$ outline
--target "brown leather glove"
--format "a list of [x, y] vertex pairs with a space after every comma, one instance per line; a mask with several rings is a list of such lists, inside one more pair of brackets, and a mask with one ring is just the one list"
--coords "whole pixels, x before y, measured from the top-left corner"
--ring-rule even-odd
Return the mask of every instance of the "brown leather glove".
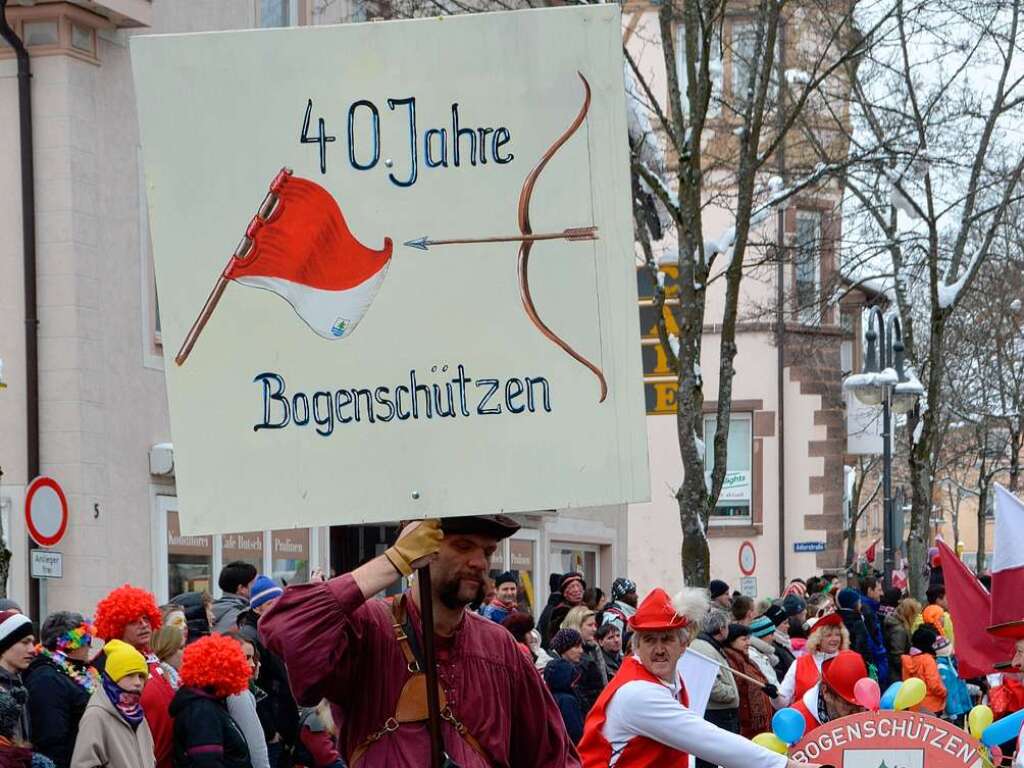
[[435, 519], [429, 519], [409, 525], [403, 531], [394, 545], [386, 550], [384, 554], [397, 571], [404, 576], [410, 576], [413, 571], [413, 563], [424, 558], [437, 553], [444, 535], [439, 520]]

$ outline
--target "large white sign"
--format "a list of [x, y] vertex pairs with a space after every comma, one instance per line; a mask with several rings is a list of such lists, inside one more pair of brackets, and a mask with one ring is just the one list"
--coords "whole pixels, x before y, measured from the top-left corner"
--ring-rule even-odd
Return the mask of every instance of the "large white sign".
[[643, 501], [649, 495], [633, 244], [619, 8], [610, 5], [330, 27], [137, 37], [131, 43], [159, 295], [182, 535]]

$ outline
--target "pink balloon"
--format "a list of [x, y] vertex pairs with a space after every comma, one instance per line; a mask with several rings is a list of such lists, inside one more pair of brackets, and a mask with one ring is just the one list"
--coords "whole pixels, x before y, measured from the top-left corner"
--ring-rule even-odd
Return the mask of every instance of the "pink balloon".
[[1002, 752], [1000, 746], [994, 746], [989, 748], [989, 752], [993, 763], [996, 765], [1000, 765], [1002, 758]]
[[854, 697], [857, 703], [869, 711], [878, 711], [880, 703], [881, 693], [878, 683], [873, 678], [866, 677], [857, 681], [854, 687]]

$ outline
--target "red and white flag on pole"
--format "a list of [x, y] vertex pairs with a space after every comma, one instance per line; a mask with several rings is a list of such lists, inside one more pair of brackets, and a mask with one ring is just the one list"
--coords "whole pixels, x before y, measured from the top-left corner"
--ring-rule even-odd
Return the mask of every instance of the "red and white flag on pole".
[[875, 562], [877, 554], [877, 546], [881, 540], [877, 538], [872, 543], [867, 549], [864, 554], [865, 560], [869, 563]]
[[349, 230], [338, 204], [327, 190], [312, 181], [294, 176], [289, 169], [282, 169], [273, 180], [266, 196], [187, 336], [176, 358], [179, 365], [184, 363], [229, 282], [271, 291], [287, 301], [299, 316], [315, 333], [328, 340], [347, 338], [367, 312], [385, 278], [392, 254], [392, 240], [385, 237], [382, 249], [375, 250], [362, 245]]
[[956, 653], [959, 664], [959, 673], [962, 678], [976, 677], [991, 673], [995, 664], [1008, 661], [1012, 658], [1014, 651], [1014, 641], [994, 637], [986, 631], [994, 602], [993, 598], [976, 577], [949, 546], [940, 540], [936, 542], [944, 578], [945, 589], [956, 638]]
[[996, 625], [1024, 618], [1024, 604], [1020, 601], [1024, 591], [1024, 504], [1006, 489], [997, 484], [994, 488], [995, 523], [993, 538], [994, 549], [991, 568], [992, 578], [992, 595], [991, 624]]

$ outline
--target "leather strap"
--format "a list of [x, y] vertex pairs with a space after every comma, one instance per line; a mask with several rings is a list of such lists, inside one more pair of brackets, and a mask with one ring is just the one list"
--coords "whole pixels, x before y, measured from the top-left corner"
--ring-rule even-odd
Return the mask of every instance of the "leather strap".
[[[388, 734], [397, 730], [403, 722], [421, 722], [426, 720], [426, 676], [423, 669], [418, 639], [407, 612], [405, 603], [407, 596], [403, 593], [392, 601], [392, 627], [395, 639], [405, 659], [410, 676], [402, 688], [394, 715], [388, 718], [380, 729], [372, 733], [358, 745], [349, 758], [349, 766], [353, 768], [373, 744]], [[444, 692], [439, 686], [439, 701], [441, 708], [441, 718], [449, 723], [466, 743], [485, 760], [488, 765], [493, 765], [493, 761], [478, 740], [470, 733], [448, 705]]]

